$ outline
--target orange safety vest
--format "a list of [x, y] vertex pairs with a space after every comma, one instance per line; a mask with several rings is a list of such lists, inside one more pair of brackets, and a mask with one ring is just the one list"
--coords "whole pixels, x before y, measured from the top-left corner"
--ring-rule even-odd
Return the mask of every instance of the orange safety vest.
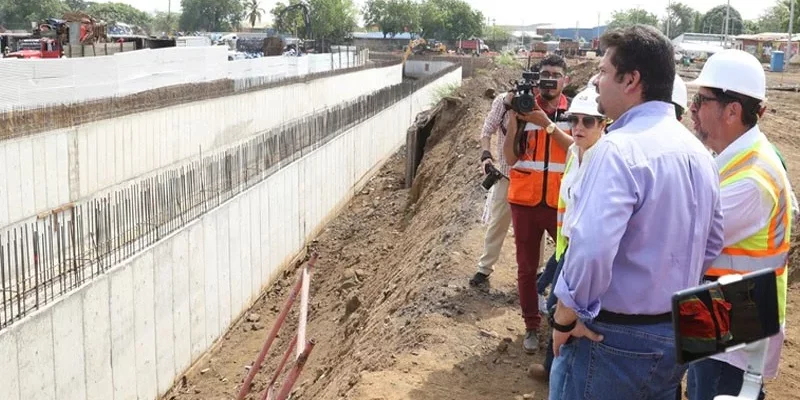
[[[528, 123], [527, 128], [533, 127], [534, 129], [524, 131], [527, 136], [526, 150], [512, 167], [509, 173], [509, 180], [508, 199], [509, 203], [527, 206], [537, 206], [543, 203], [547, 206], [557, 210], [561, 180], [566, 167], [566, 160], [567, 152], [555, 142], [552, 136], [547, 134], [545, 127], [541, 127]], [[569, 106], [569, 99], [562, 94], [556, 113], [550, 117], [563, 131], [570, 133], [569, 124], [561, 120]], [[542, 98], [537, 96], [536, 101], [542, 109]]]

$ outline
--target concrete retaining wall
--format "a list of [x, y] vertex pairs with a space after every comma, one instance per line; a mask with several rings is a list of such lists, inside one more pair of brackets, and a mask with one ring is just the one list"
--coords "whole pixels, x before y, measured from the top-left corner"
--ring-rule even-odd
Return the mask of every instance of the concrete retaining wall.
[[369, 175], [405, 142], [406, 131], [416, 114], [428, 108], [438, 86], [461, 82], [461, 70], [455, 70], [278, 171], [267, 179], [199, 218], [184, 229], [158, 242], [72, 293], [0, 332], [0, 392], [6, 400], [30, 400], [153, 399], [167, 391], [178, 377], [209, 348], [256, 299], [278, 270], [304, 249], [305, 245], [352, 196]]
[[416, 78], [435, 74], [444, 69], [445, 69], [453, 64], [452, 62], [442, 61], [407, 60], [403, 73], [406, 76]]
[[6, 163], [0, 170], [0, 228], [72, 202], [79, 201], [110, 187], [245, 139], [252, 135], [289, 121], [398, 83], [402, 81], [402, 65], [370, 69], [259, 91], [196, 102], [85, 124], [75, 127], [0, 142], [0, 163]]

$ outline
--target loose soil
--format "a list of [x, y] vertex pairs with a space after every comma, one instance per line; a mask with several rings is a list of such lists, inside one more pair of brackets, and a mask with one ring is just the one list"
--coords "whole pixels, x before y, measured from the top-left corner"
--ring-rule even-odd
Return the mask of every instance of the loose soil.
[[[510, 230], [488, 289], [474, 289], [468, 285], [483, 247], [484, 226], [480, 221], [486, 195], [480, 184], [478, 135], [491, 101], [483, 95], [487, 88], [503, 89], [519, 72], [495, 68], [464, 81], [461, 89], [444, 100], [443, 112], [437, 120], [412, 187], [404, 190], [405, 148], [393, 156], [309, 247], [320, 255], [313, 277], [307, 335], [317, 343], [295, 387], [293, 399], [415, 400], [547, 398], [547, 385], [529, 378], [525, 371], [530, 364], [543, 361], [544, 350], [533, 356], [522, 352], [521, 343], [524, 332], [517, 293], [513, 238]], [[253, 306], [163, 398], [179, 400], [234, 399], [294, 281], [298, 265], [287, 269]], [[770, 110], [761, 127], [784, 153], [794, 186], [800, 185], [800, 133], [796, 132], [800, 115], [800, 93], [770, 92]], [[800, 346], [796, 345], [800, 327], [792, 316], [800, 306], [797, 282], [790, 287], [787, 336], [779, 378], [767, 385], [771, 399], [800, 399]], [[250, 399], [259, 399], [296, 327], [297, 313], [294, 309], [253, 384]], [[581, 72], [582, 84], [593, 74], [592, 66], [572, 66]], [[796, 254], [793, 241], [792, 270], [799, 267]]]

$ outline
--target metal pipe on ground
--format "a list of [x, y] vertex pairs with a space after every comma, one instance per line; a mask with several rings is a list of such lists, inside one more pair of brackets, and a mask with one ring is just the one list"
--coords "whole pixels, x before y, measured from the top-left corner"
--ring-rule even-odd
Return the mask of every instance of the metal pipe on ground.
[[[244, 381], [240, 390], [237, 396], [237, 400], [243, 400], [250, 391], [252, 382], [255, 376], [259, 371], [264, 360], [271, 346], [286, 318], [297, 296], [301, 289], [304, 275], [301, 270], [287, 300], [267, 338], [262, 349]], [[313, 253], [307, 265], [304, 269], [312, 270], [318, 257], [317, 253]]]
[[316, 342], [312, 339], [306, 345], [305, 349], [297, 360], [294, 366], [287, 377], [278, 395], [276, 400], [285, 400], [289, 395], [307, 360]]

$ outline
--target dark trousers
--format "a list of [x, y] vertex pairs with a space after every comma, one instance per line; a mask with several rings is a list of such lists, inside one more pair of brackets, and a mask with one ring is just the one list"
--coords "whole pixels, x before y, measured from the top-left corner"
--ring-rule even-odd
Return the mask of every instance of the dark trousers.
[[540, 254], [540, 241], [545, 231], [555, 238], [557, 212], [555, 208], [544, 206], [529, 207], [510, 203], [514, 233], [515, 233], [516, 256], [518, 267], [518, 289], [523, 318], [526, 326], [526, 330], [538, 330], [541, 323], [541, 316], [538, 309], [537, 284], [537, 273]]
[[[565, 258], [563, 254], [560, 260], [556, 262], [554, 254], [548, 262], [546, 269], [551, 268], [552, 270], [552, 274], [551, 291], [547, 299], [547, 308], [550, 312], [554, 312], [554, 307], [559, 299], [555, 295], [554, 290], [563, 266]], [[550, 372], [554, 357], [553, 348], [553, 340], [551, 334], [548, 339], [548, 344], [546, 348], [544, 367], [548, 374]]]
[[[709, 358], [696, 362], [689, 367], [687, 374], [687, 383], [689, 398], [691, 400], [711, 400], [718, 395], [738, 395], [742, 387], [744, 371], [727, 363]], [[764, 400], [766, 397], [762, 383], [761, 392], [757, 400]]]

